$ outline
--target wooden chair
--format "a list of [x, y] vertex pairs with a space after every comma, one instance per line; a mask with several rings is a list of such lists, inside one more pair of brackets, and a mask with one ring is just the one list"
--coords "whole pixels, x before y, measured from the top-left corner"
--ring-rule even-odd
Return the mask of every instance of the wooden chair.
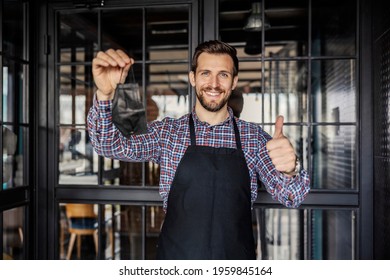
[[77, 236], [77, 256], [79, 260], [81, 256], [81, 237], [87, 235], [92, 235], [94, 240], [95, 248], [95, 253], [97, 254], [98, 245], [97, 241], [98, 241], [96, 222], [97, 222], [97, 216], [94, 211], [94, 204], [67, 204], [65, 205], [67, 220], [68, 218], [68, 230], [70, 234], [70, 239], [66, 259], [70, 260], [76, 238]]

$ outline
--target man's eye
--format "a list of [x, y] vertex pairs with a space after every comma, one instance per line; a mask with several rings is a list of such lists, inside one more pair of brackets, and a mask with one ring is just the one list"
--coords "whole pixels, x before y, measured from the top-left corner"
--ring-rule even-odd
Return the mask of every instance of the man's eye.
[[209, 72], [201, 72], [201, 75], [204, 76], [208, 76]]
[[227, 78], [229, 75], [226, 73], [221, 73], [220, 76], [224, 78]]

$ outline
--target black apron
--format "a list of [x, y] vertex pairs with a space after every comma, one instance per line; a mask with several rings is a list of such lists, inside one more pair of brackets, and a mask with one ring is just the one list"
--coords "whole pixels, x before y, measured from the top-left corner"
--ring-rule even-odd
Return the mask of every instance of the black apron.
[[191, 144], [187, 149], [178, 166], [168, 197], [167, 212], [158, 243], [157, 259], [255, 259], [255, 250], [251, 214], [251, 202], [250, 179], [248, 168], [243, 153], [237, 125], [233, 117], [234, 129], [237, 149], [229, 148], [217, 148], [206, 146], [197, 146], [193, 119], [191, 114], [189, 117]]

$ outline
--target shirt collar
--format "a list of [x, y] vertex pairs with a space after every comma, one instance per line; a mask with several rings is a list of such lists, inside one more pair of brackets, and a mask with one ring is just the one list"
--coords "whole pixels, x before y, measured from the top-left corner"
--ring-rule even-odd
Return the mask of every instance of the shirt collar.
[[[228, 114], [229, 114], [227, 118], [223, 121], [215, 125], [213, 125], [214, 126], [219, 126], [230, 125], [232, 121], [233, 116], [234, 117], [232, 109], [228, 106], [227, 108], [228, 110]], [[198, 125], [200, 125], [208, 127], [212, 126], [212, 125], [209, 124], [209, 123], [201, 121], [198, 117], [195, 111], [195, 106], [194, 106], [192, 111], [192, 115], [194, 119], [194, 122]]]

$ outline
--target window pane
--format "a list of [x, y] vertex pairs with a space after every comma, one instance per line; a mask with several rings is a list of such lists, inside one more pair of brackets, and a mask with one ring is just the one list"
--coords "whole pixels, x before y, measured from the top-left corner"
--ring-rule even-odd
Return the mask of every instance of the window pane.
[[93, 91], [91, 71], [91, 67], [81, 65], [77, 66], [60, 66], [60, 105], [59, 116], [61, 124], [86, 124], [86, 117], [89, 109], [92, 104], [93, 96]]
[[91, 204], [68, 204], [59, 204], [60, 216], [59, 224], [60, 228], [59, 247], [60, 255], [60, 259], [89, 259], [87, 260], [95, 259], [97, 255], [98, 239], [97, 215], [98, 211], [97, 205]]
[[136, 60], [142, 60], [143, 56], [142, 48], [143, 16], [143, 9], [121, 9], [123, 10], [104, 11], [102, 14], [101, 29], [102, 27], [102, 49], [106, 50], [110, 48], [117, 49], [119, 48], [125, 51]]
[[313, 174], [311, 182], [312, 188], [323, 189], [356, 189], [356, 176], [355, 172], [356, 168], [356, 126], [351, 126], [342, 125], [338, 126], [313, 126], [313, 146], [312, 150], [313, 156], [312, 158]]
[[128, 162], [109, 159], [105, 157], [104, 161], [103, 184], [108, 185], [117, 185], [140, 186], [158, 186], [159, 184], [160, 168], [158, 164], [151, 162]]
[[311, 210], [311, 238], [312, 250], [310, 259], [319, 260], [351, 260], [355, 259], [354, 252], [355, 252], [356, 228], [356, 211], [350, 210]]
[[356, 81], [355, 77], [356, 73], [356, 66], [354, 60], [329, 60], [327, 61], [314, 61], [312, 64], [312, 87], [313, 109], [313, 117], [315, 122], [328, 122], [332, 123], [345, 122], [356, 122]]
[[[257, 61], [240, 61], [239, 67], [238, 80], [237, 88], [233, 91], [232, 96], [228, 104], [233, 110], [235, 114], [239, 113], [239, 117], [247, 121], [257, 122], [257, 123], [262, 121], [262, 112], [263, 110], [261, 101], [261, 79], [262, 75], [261, 62]], [[242, 48], [237, 48], [239, 60], [243, 60], [245, 56], [242, 54], [243, 50]], [[240, 113], [240, 109], [239, 98], [240, 96], [242, 96], [242, 110]]]
[[355, 55], [356, 51], [356, 17], [357, 1], [353, 0], [340, 1], [336, 0], [317, 0], [312, 2], [312, 21], [312, 54], [316, 56]]
[[3, 51], [7, 56], [11, 56], [19, 58], [26, 59], [27, 52], [24, 51], [24, 46], [27, 46], [26, 37], [29, 31], [25, 29], [26, 25], [26, 19], [24, 15], [24, 6], [26, 5], [25, 1], [19, 0], [3, 0], [2, 20], [3, 25], [2, 32], [2, 37]]
[[28, 181], [28, 172], [29, 150], [29, 132], [28, 128], [22, 127], [17, 128], [10, 126], [4, 126], [3, 130], [3, 189], [21, 186], [27, 186], [29, 182]]
[[97, 156], [93, 150], [91, 143], [90, 143], [88, 134], [84, 128], [60, 127], [59, 148], [59, 184], [97, 184]]
[[189, 10], [188, 5], [173, 5], [169, 7], [155, 7], [146, 9], [146, 46], [147, 50], [173, 48], [184, 48], [188, 49], [189, 37]]
[[27, 88], [28, 80], [28, 69], [27, 65], [21, 64], [9, 59], [3, 58], [3, 113], [2, 118], [4, 122], [25, 123], [29, 123], [29, 110], [28, 87]]
[[275, 1], [269, 0], [265, 2], [265, 16], [270, 26], [270, 27], [265, 30], [265, 55], [268, 57], [285, 57], [306, 56], [308, 52], [308, 0], [282, 1]]
[[269, 209], [257, 207], [253, 210], [253, 218], [255, 242], [257, 249], [257, 259], [270, 260], [297, 260], [304, 259], [304, 251], [307, 244], [305, 244], [305, 237], [306, 235], [302, 224], [304, 216], [304, 210], [286, 209]]
[[[143, 246], [145, 249], [145, 259], [155, 259], [158, 238], [165, 214], [161, 206], [143, 206], [121, 205], [106, 205], [105, 210], [106, 231], [107, 235], [106, 241], [105, 254], [105, 259], [142, 259]], [[144, 215], [145, 220], [141, 219]], [[143, 230], [145, 223], [145, 231]]]
[[97, 30], [97, 14], [93, 12], [89, 12], [87, 13], [60, 14], [59, 19], [59, 29], [58, 41], [60, 53], [59, 54], [59, 61], [62, 63], [91, 61], [98, 48], [97, 39], [98, 35]]
[[[255, 207], [253, 214], [254, 234], [257, 247], [257, 258], [265, 260], [297, 260], [304, 259], [327, 260], [350, 260], [354, 259], [356, 232], [356, 211], [352, 210], [318, 209], [312, 210], [278, 209]], [[305, 255], [309, 250], [310, 256]]]
[[9, 259], [20, 260], [25, 259], [24, 252], [24, 242], [25, 230], [24, 226], [25, 216], [25, 207], [20, 207], [18, 208], [14, 208], [3, 212], [3, 248], [3, 259]]
[[266, 63], [266, 69], [264, 101], [264, 110], [265, 122], [273, 122], [278, 115], [284, 115], [284, 122], [301, 122], [307, 120], [307, 64], [299, 61], [274, 61]]
[[171, 63], [163, 64], [153, 64], [149, 65], [149, 79], [147, 87], [147, 105], [148, 121], [161, 120], [166, 117], [172, 117], [176, 118], [181, 116], [188, 112], [189, 106], [189, 99], [188, 94], [189, 90], [188, 73], [188, 63], [179, 64]]

